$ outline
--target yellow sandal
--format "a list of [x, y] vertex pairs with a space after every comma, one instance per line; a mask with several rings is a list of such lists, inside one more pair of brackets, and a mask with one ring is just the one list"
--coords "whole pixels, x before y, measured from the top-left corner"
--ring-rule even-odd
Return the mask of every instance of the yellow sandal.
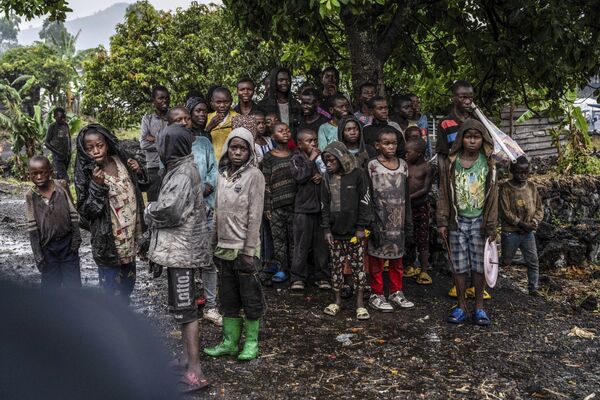
[[432, 283], [432, 279], [428, 273], [426, 272], [421, 272], [416, 280], [417, 283], [421, 285], [431, 285]]
[[412, 278], [417, 276], [421, 273], [421, 269], [417, 267], [411, 266], [404, 271], [404, 277], [408, 278]]

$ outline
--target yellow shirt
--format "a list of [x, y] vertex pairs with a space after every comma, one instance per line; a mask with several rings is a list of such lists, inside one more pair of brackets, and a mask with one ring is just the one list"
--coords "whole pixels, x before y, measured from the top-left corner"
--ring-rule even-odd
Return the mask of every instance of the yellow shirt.
[[[232, 130], [232, 119], [239, 114], [234, 111], [230, 110], [225, 119], [210, 132], [212, 137], [212, 143], [217, 161], [220, 159], [222, 152], [222, 148], [225, 142], [227, 137]], [[216, 116], [216, 112], [213, 112], [208, 115], [207, 125], [210, 124], [211, 120]]]

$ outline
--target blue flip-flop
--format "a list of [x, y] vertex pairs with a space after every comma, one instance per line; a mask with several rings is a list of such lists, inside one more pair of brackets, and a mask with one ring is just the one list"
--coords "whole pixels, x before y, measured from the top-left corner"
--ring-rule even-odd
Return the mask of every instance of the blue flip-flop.
[[489, 317], [486, 312], [482, 309], [475, 309], [475, 311], [473, 317], [476, 324], [480, 326], [486, 326], [490, 325], [491, 321]]
[[468, 315], [466, 311], [459, 307], [455, 307], [447, 319], [447, 322], [453, 324], [461, 324], [465, 322], [468, 318]]
[[283, 282], [284, 282], [288, 280], [288, 276], [284, 271], [280, 271], [273, 275], [272, 280], [274, 282], [278, 282], [276, 283]]

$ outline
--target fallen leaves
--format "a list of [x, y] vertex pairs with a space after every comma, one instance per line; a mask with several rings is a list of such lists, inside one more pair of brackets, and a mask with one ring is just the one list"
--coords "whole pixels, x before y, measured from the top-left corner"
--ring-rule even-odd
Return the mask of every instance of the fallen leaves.
[[568, 334], [569, 337], [577, 337], [586, 339], [590, 339], [590, 340], [595, 338], [595, 331], [590, 330], [576, 326], [574, 326], [570, 331]]

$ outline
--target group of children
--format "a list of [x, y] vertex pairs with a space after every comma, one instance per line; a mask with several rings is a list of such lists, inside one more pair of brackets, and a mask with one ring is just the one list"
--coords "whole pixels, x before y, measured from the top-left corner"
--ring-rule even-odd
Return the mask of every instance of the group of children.
[[[78, 133], [74, 180], [77, 198], [74, 206], [64, 181], [51, 179], [53, 170], [47, 158], [37, 155], [28, 162], [34, 187], [27, 193], [28, 230], [43, 285], [80, 285], [78, 248], [81, 241], [78, 224], [91, 232], [92, 255], [97, 264], [101, 289], [129, 301], [136, 278], [136, 255], [148, 260], [154, 277], [167, 268], [169, 310], [181, 327], [185, 354], [173, 364], [184, 369], [183, 378], [186, 389], [194, 390], [207, 385], [198, 360], [197, 282], [201, 277], [206, 305], [203, 317], [223, 327], [223, 342], [203, 351], [210, 356], [237, 355], [239, 360], [250, 360], [258, 356], [259, 321], [265, 308], [262, 286], [290, 280], [291, 291], [302, 291], [313, 281], [322, 290], [334, 289], [334, 300], [323, 312], [334, 317], [341, 309], [343, 294], [356, 293], [356, 318], [362, 320], [371, 318], [364, 304], [365, 291], [371, 291], [367, 302], [372, 309], [384, 312], [415, 307], [403, 294], [403, 277], [414, 277], [420, 285], [432, 284], [429, 268], [430, 193], [433, 181], [427, 119], [420, 111], [416, 95], [394, 97], [392, 118], [385, 97], [375, 96], [375, 84], [363, 83], [354, 115], [347, 97], [337, 91], [338, 73], [333, 67], [323, 71], [323, 91], [305, 83], [296, 102], [291, 92], [292, 75], [286, 68], [273, 69], [265, 98], [257, 104], [253, 101], [255, 86], [253, 80], [244, 77], [237, 85], [239, 104], [232, 110], [232, 93], [223, 86], [212, 87], [206, 100], [192, 92], [184, 106], [170, 108], [170, 91], [160, 85], [152, 90], [154, 112], [143, 117], [140, 144], [146, 155], [145, 167], [123, 150], [114, 134], [99, 124], [89, 124]], [[460, 80], [452, 86], [452, 113], [441, 121], [437, 134], [436, 149], [440, 179], [435, 214], [440, 238], [448, 250], [458, 301], [448, 318], [449, 323], [463, 323], [469, 318], [466, 301], [468, 279], [472, 280], [476, 302], [473, 317], [478, 325], [489, 325], [490, 319], [482, 307], [485, 291], [483, 252], [486, 241], [495, 241], [499, 206], [502, 219], [502, 265], [509, 265], [517, 249], [521, 249], [527, 263], [530, 294], [538, 293], [538, 271], [534, 232], [544, 213], [535, 186], [527, 181], [528, 163], [524, 157], [511, 166], [512, 179], [498, 187], [492, 140], [485, 127], [470, 114], [474, 87]], [[386, 269], [390, 284], [385, 296], [383, 273]], [[246, 334], [242, 352], [238, 346], [242, 331]], [[142, 191], [147, 193], [148, 206], [144, 206]], [[217, 310], [217, 293], [222, 314]]]

